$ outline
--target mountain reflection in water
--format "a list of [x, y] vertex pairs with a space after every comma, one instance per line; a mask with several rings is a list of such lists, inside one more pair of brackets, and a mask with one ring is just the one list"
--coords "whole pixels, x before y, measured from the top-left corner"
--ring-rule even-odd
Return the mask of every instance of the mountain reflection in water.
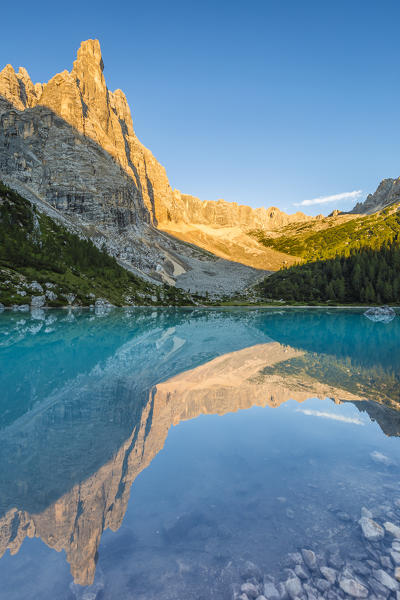
[[394, 350], [400, 340], [398, 319], [387, 325], [366, 322], [358, 313], [324, 313], [249, 311], [153, 311], [139, 311], [133, 313], [117, 311], [98, 319], [87, 313], [66, 318], [65, 313], [52, 313], [37, 320], [4, 314], [0, 320], [2, 364], [8, 367], [1, 375], [3, 393], [0, 421], [0, 557], [9, 549], [12, 555], [18, 552], [25, 538], [39, 537], [52, 549], [65, 551], [75, 584], [88, 585], [93, 584], [100, 541], [105, 529], [118, 530], [126, 512], [132, 485], [137, 477], [163, 448], [169, 429], [183, 421], [210, 414], [222, 415], [256, 406], [278, 407], [290, 400], [301, 403], [309, 398], [331, 398], [335, 404], [350, 402], [377, 423], [387, 436], [400, 436], [398, 357]]

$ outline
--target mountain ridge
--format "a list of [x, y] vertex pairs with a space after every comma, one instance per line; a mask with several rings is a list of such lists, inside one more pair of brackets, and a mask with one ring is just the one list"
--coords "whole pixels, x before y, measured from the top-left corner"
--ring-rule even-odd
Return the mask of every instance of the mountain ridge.
[[[165, 239], [154, 233], [153, 226], [187, 242], [197, 244], [188, 235], [178, 235], [174, 228], [175, 223], [204, 224], [220, 228], [234, 224], [244, 229], [261, 226], [270, 229], [284, 223], [312, 218], [300, 213], [290, 216], [276, 209], [256, 209], [224, 201], [202, 201], [171, 188], [164, 168], [136, 137], [129, 107], [124, 93], [118, 89], [113, 92], [107, 88], [103, 73], [104, 65], [98, 40], [87, 40], [81, 44], [71, 71], [64, 70], [45, 83], [33, 83], [23, 66], [17, 72], [9, 64], [0, 73], [0, 175], [4, 182], [22, 194], [32, 194], [41, 201], [55, 208], [76, 224], [89, 230], [94, 227], [101, 231], [93, 234], [94, 242], [99, 237], [112, 255], [167, 283], [174, 283], [182, 269], [186, 272], [193, 270], [193, 264], [181, 265], [172, 273], [163, 267], [166, 260], [171, 263], [170, 248], [165, 249]], [[256, 250], [257, 258], [253, 261], [254, 241], [247, 238], [244, 231], [240, 244], [246, 246], [245, 263], [258, 269], [279, 268], [287, 260], [258, 244]], [[219, 252], [219, 244], [209, 242], [219, 257], [230, 259], [229, 253]], [[243, 258], [239, 252], [237, 263]]]
[[382, 182], [376, 191], [349, 213], [333, 213], [328, 217], [312, 217], [300, 212], [289, 215], [275, 207], [254, 209], [249, 206], [223, 200], [204, 201], [171, 188], [165, 169], [137, 138], [127, 98], [120, 89], [109, 91], [103, 74], [104, 66], [99, 40], [87, 40], [81, 43], [71, 71], [65, 70], [57, 74], [46, 83], [33, 83], [26, 69], [20, 66], [17, 72], [8, 64], [0, 73], [0, 179], [45, 212], [53, 208], [65, 221], [65, 225], [81, 232], [126, 267], [156, 282], [166, 283], [197, 292], [224, 295], [246, 288], [267, 273], [296, 263], [299, 259], [295, 253], [282, 251], [275, 241], [265, 244], [259, 236], [251, 235], [257, 230], [270, 233], [271, 239], [280, 235], [284, 228], [329, 229], [347, 219], [356, 219], [366, 213], [380, 211], [400, 198], [400, 180], [387, 179]]

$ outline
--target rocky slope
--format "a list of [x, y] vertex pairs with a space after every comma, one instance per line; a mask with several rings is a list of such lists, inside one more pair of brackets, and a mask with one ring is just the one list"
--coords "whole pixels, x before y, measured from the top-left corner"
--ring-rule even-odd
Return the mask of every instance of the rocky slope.
[[46, 306], [87, 305], [103, 305], [105, 299], [115, 305], [168, 304], [180, 305], [192, 303], [192, 299], [180, 289], [173, 286], [152, 284], [124, 269], [115, 259], [99, 249], [89, 239], [83, 239], [47, 215], [42, 214], [31, 204], [0, 181], [0, 238], [3, 242], [0, 246], [0, 310], [5, 306], [10, 306], [15, 310], [28, 311], [30, 306], [32, 310]]
[[377, 189], [373, 194], [369, 194], [364, 202], [356, 204], [351, 213], [358, 214], [371, 214], [380, 211], [393, 204], [400, 202], [400, 178], [394, 179], [388, 178], [381, 181]]
[[400, 200], [400, 180], [385, 179], [363, 204], [357, 204], [350, 215], [334, 214], [330, 218], [309, 217], [300, 212], [289, 216], [275, 207], [255, 209], [224, 200], [204, 201], [171, 188], [164, 168], [137, 138], [126, 97], [121, 90], [110, 91], [106, 85], [100, 45], [97, 40], [87, 40], [81, 44], [71, 70], [57, 74], [47, 83], [33, 83], [23, 67], [16, 71], [9, 64], [0, 73], [0, 178], [48, 213], [91, 238], [99, 246], [105, 245], [108, 252], [129, 268], [157, 280], [200, 292], [229, 293], [253, 283], [261, 274], [244, 266], [267, 270], [276, 270], [298, 260], [294, 253], [282, 251], [273, 244], [265, 245], [251, 232], [267, 232], [272, 239], [280, 234], [281, 230], [290, 235], [305, 228], [317, 231], [337, 226], [339, 222], [377, 211]]
[[[291, 260], [265, 248], [246, 235], [247, 230], [256, 227], [270, 228], [307, 218], [301, 213], [289, 216], [276, 209], [253, 209], [224, 201], [204, 202], [171, 189], [165, 170], [136, 137], [129, 107], [122, 90], [111, 91], [107, 88], [103, 72], [104, 68], [99, 41], [87, 40], [81, 44], [71, 71], [64, 71], [56, 75], [47, 83], [33, 83], [23, 67], [16, 72], [9, 64], [0, 73], [0, 178], [45, 211], [54, 210], [72, 226], [79, 228], [99, 245], [105, 244], [108, 252], [131, 267], [165, 282], [175, 283], [181, 274], [199, 272], [199, 287], [211, 292], [215, 289], [219, 274], [230, 277], [236, 269], [201, 252], [160, 233], [155, 227], [159, 227], [184, 241], [197, 244], [221, 257], [265, 269], [274, 269]], [[259, 274], [241, 267], [235, 277], [239, 287], [251, 283]], [[221, 240], [231, 240], [231, 226], [239, 228], [233, 248], [220, 248]], [[206, 226], [211, 228], [206, 235], [188, 234], [188, 227]], [[208, 281], [203, 262], [212, 263], [213, 278]], [[226, 281], [221, 287], [226, 291]], [[186, 285], [184, 277], [180, 284]]]

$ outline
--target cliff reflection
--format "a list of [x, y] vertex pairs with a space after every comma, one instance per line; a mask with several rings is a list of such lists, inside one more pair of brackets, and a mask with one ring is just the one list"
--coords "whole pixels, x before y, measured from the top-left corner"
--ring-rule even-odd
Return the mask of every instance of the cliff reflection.
[[64, 380], [61, 387], [54, 386], [44, 399], [14, 420], [0, 432], [1, 453], [0, 516], [0, 556], [8, 549], [12, 554], [17, 553], [26, 537], [39, 537], [56, 551], [65, 550], [74, 581], [82, 585], [92, 584], [95, 574], [97, 553], [103, 531], [108, 528], [118, 530], [126, 511], [132, 484], [163, 447], [170, 427], [203, 414], [223, 414], [257, 405], [277, 407], [289, 400], [301, 402], [311, 397], [332, 398], [336, 403], [352, 402], [376, 420], [387, 435], [400, 435], [400, 419], [392, 380], [382, 372], [379, 379], [368, 377], [368, 367], [351, 367], [343, 357], [327, 356], [275, 342], [243, 322], [241, 331], [236, 322], [235, 336], [217, 339], [214, 323], [196, 329], [196, 339], [188, 322], [166, 328], [146, 328], [130, 340], [125, 341], [106, 358], [91, 365], [90, 371]]

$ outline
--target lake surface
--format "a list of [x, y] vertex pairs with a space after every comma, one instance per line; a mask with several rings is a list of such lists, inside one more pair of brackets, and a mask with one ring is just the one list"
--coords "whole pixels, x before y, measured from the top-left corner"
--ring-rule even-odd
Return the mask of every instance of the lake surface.
[[[0, 598], [10, 600], [123, 600], [201, 600], [250, 599], [264, 593], [269, 600], [361, 597], [396, 598], [395, 568], [400, 556], [400, 480], [400, 317], [388, 323], [371, 322], [359, 310], [245, 309], [215, 310], [134, 309], [95, 313], [90, 311], [39, 311], [33, 314], [6, 312], [0, 315]], [[373, 519], [382, 535], [375, 541], [364, 537], [359, 521], [363, 517]]]

